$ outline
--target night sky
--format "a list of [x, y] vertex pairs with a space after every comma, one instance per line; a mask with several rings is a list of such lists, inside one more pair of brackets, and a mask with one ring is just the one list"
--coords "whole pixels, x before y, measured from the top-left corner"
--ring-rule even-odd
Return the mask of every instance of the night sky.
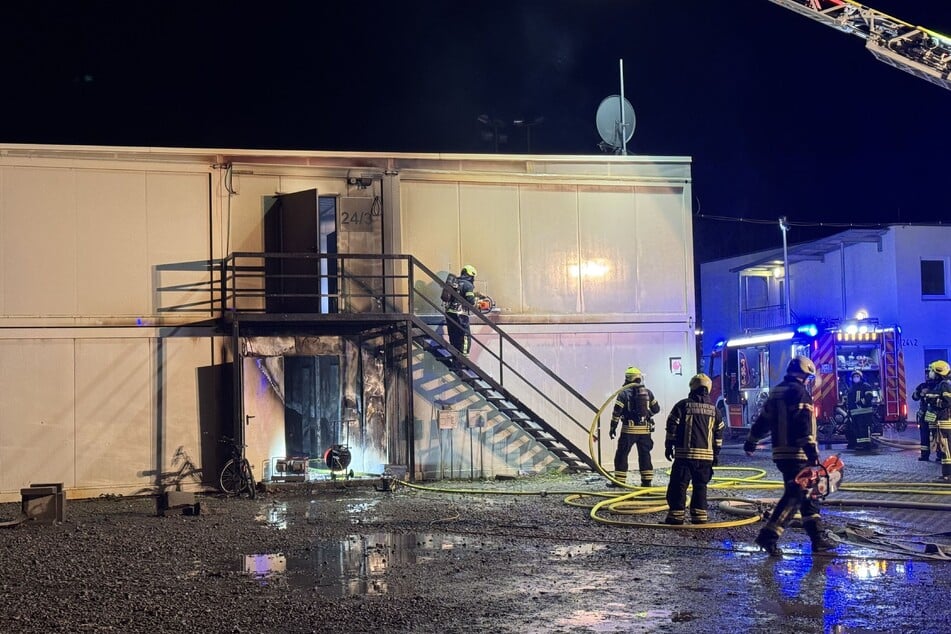
[[[507, 123], [498, 147], [501, 153], [600, 154], [594, 116], [602, 99], [619, 91], [618, 59], [624, 59], [625, 95], [634, 107], [638, 124], [627, 148], [630, 154], [692, 156], [697, 261], [782, 245], [779, 225], [741, 224], [720, 217], [770, 222], [788, 216], [790, 244], [842, 230], [841, 223], [936, 222], [951, 220], [947, 198], [951, 142], [951, 92], [878, 62], [864, 50], [864, 40], [837, 31], [764, 0], [486, 0], [475, 2], [425, 0], [400, 2], [207, 3], [69, 2], [14, 3], [3, 10], [0, 62], [4, 86], [0, 117], [0, 142], [191, 147], [427, 152], [495, 152], [495, 141], [478, 119], [481, 114]], [[871, 7], [938, 32], [951, 33], [951, 1], [868, 0]], [[530, 133], [511, 122], [539, 120]]]

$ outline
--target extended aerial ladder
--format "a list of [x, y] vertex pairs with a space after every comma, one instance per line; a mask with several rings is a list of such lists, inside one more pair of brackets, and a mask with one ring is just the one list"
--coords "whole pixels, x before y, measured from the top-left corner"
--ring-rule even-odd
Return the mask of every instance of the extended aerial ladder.
[[915, 26], [851, 0], [769, 0], [774, 3], [839, 30], [866, 39], [866, 49], [880, 61], [942, 87], [951, 90], [951, 38], [922, 27]]

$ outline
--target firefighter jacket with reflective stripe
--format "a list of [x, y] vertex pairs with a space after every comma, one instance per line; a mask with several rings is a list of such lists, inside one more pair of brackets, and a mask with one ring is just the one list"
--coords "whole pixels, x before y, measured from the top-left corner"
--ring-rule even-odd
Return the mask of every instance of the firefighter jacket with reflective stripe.
[[851, 415], [854, 416], [873, 413], [874, 396], [874, 392], [869, 384], [863, 381], [852, 385], [849, 390], [847, 400], [848, 408]]
[[928, 414], [934, 416], [931, 426], [943, 430], [947, 430], [951, 431], [951, 379], [945, 378], [938, 382], [928, 393], [925, 398], [928, 400], [929, 409]]
[[917, 385], [912, 395], [912, 399], [919, 402], [919, 407], [917, 415], [917, 421], [920, 423], [926, 420], [926, 415], [929, 410], [929, 402], [926, 396], [936, 385], [935, 381], [928, 380]]
[[476, 300], [476, 294], [474, 288], [474, 281], [472, 277], [467, 275], [461, 275], [457, 277], [458, 285], [457, 289], [458, 293], [464, 297], [466, 301], [462, 303], [454, 297], [446, 304], [446, 312], [460, 314], [469, 314], [472, 307]]
[[669, 413], [666, 424], [665, 449], [673, 449], [674, 459], [682, 459], [712, 461], [717, 457], [722, 446], [724, 423], [720, 414], [714, 405], [710, 403], [709, 396], [705, 393], [691, 392], [688, 398], [677, 402]]
[[653, 428], [652, 416], [660, 412], [660, 407], [651, 391], [643, 385], [633, 385], [620, 392], [614, 406], [610, 429], [612, 433], [621, 425], [621, 433], [632, 434], [650, 434]]
[[748, 440], [755, 443], [770, 434], [772, 442], [772, 456], [774, 461], [787, 460], [814, 462], [818, 460], [816, 422], [812, 397], [808, 389], [800, 379], [787, 374], [783, 381], [772, 389], [762, 410], [750, 429]]

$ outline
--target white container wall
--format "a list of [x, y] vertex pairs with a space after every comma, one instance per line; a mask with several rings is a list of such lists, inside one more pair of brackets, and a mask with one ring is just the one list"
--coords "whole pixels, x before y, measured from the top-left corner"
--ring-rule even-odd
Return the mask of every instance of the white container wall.
[[[236, 251], [263, 251], [263, 219], [268, 197], [315, 188], [323, 196], [382, 196], [382, 251], [412, 254], [435, 272], [456, 272], [467, 262], [479, 268], [478, 288], [499, 302], [499, 324], [587, 398], [598, 405], [617, 387], [628, 364], [641, 366], [665, 410], [685, 392], [691, 368], [695, 367], [690, 167], [688, 158], [617, 156], [569, 157], [350, 154], [325, 152], [0, 145], [0, 399], [0, 501], [18, 500], [19, 490], [33, 482], [65, 482], [70, 498], [154, 490], [158, 473], [172, 470], [172, 457], [180, 447], [199, 467], [207, 439], [200, 437], [209, 397], [199, 378], [215, 368], [230, 367], [230, 341], [197, 322], [214, 317], [210, 290], [192, 287], [158, 293], [158, 289], [201, 278], [203, 264]], [[370, 190], [353, 191], [348, 175], [354, 170], [370, 172]], [[173, 303], [198, 306], [189, 313], [159, 312]], [[353, 243], [379, 244], [378, 236], [352, 236]]]

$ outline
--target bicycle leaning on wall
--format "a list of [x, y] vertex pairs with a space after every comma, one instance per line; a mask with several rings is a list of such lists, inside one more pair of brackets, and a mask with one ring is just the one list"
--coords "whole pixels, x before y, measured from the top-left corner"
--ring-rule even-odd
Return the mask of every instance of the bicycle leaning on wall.
[[231, 457], [224, 465], [220, 473], [219, 480], [220, 487], [223, 492], [230, 495], [240, 496], [246, 492], [251, 500], [256, 497], [256, 485], [250, 463], [244, 455], [243, 450], [246, 446], [238, 443], [236, 439], [224, 436], [219, 442], [225, 443], [230, 447]]

